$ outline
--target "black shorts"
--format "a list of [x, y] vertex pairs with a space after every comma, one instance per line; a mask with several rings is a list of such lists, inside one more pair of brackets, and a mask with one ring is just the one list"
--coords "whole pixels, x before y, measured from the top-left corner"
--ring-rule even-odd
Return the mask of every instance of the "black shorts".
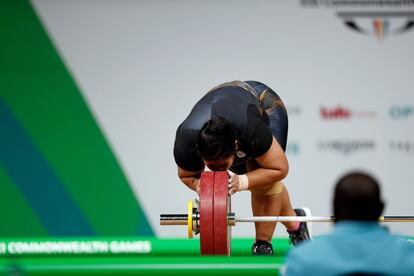
[[[275, 92], [265, 84], [255, 81], [244, 81], [251, 87], [252, 87], [255, 94], [260, 103], [262, 110], [267, 114], [269, 122], [269, 127], [273, 135], [283, 150], [284, 151], [286, 150], [288, 131], [288, 120], [287, 111], [283, 102], [276, 92]], [[246, 164], [244, 162], [238, 164], [231, 167], [230, 170], [238, 174], [243, 174], [247, 172]]]

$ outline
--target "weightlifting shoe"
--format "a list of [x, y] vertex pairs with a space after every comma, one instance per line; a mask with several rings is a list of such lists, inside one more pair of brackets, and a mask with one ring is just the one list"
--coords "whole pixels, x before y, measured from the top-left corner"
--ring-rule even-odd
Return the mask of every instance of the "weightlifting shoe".
[[[296, 246], [302, 242], [306, 240], [312, 240], [311, 233], [310, 224], [309, 226], [307, 222], [300, 222], [300, 225], [298, 229], [294, 231], [288, 231], [290, 240], [290, 243], [294, 246]], [[303, 208], [294, 209], [296, 216], [311, 216], [310, 209], [305, 207]]]
[[266, 241], [262, 240], [256, 240], [252, 247], [252, 254], [254, 255], [258, 255], [269, 256], [274, 255], [272, 244]]

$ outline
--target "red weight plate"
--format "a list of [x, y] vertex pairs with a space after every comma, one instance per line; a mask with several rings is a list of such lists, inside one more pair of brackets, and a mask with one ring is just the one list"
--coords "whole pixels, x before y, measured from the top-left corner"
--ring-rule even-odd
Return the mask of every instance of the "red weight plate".
[[215, 172], [214, 177], [214, 197], [213, 201], [214, 225], [214, 255], [225, 255], [229, 256], [231, 251], [231, 229], [228, 225], [228, 220], [227, 216], [230, 211], [230, 198], [228, 195], [228, 179], [229, 177], [227, 172]]
[[214, 218], [213, 207], [214, 183], [214, 172], [202, 172], [200, 179], [200, 207], [199, 211], [200, 217], [200, 251], [201, 255], [214, 255], [214, 223], [213, 216]]

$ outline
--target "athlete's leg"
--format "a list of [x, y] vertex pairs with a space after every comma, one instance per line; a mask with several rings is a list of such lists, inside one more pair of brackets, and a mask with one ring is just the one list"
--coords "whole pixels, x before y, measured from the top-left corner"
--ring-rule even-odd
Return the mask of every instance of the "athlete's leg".
[[[254, 216], [294, 216], [296, 215], [294, 211], [291, 206], [289, 197], [288, 192], [286, 188], [280, 181], [276, 184], [281, 186], [281, 192], [275, 194], [267, 195], [262, 195], [258, 194], [253, 191], [251, 196], [252, 200], [252, 210]], [[264, 240], [270, 242], [273, 236], [276, 226], [276, 222], [255, 222], [256, 236], [256, 240]], [[285, 227], [288, 229], [294, 229], [296, 225], [295, 222], [284, 222]]]
[[[295, 213], [291, 206], [288, 191], [281, 181], [276, 183], [271, 183], [263, 188], [257, 189], [251, 191], [251, 200], [253, 215], [256, 216], [295, 216]], [[276, 225], [276, 222], [255, 222], [256, 234], [256, 239], [268, 241], [270, 242], [273, 236]], [[248, 171], [253, 170], [258, 168], [257, 162], [250, 160], [246, 163]], [[284, 224], [288, 230], [295, 228], [295, 222], [285, 222]]]
[[[263, 119], [268, 118], [270, 130], [284, 151], [286, 151], [288, 131], [288, 118], [287, 111], [281, 98], [270, 88], [264, 84], [256, 81], [248, 81], [244, 82], [253, 88], [259, 100], [263, 113]], [[281, 182], [276, 183], [269, 183], [269, 189], [252, 190], [252, 206], [253, 214], [257, 216], [301, 216], [306, 215], [304, 209], [299, 209], [293, 210], [291, 205], [288, 191]], [[295, 245], [304, 240], [310, 239], [307, 223], [291, 222], [283, 223], [288, 230], [291, 242]], [[256, 231], [256, 238], [260, 240], [271, 241], [277, 223], [265, 222], [263, 223], [255, 223]], [[253, 162], [249, 162], [247, 168], [249, 170], [256, 169]]]

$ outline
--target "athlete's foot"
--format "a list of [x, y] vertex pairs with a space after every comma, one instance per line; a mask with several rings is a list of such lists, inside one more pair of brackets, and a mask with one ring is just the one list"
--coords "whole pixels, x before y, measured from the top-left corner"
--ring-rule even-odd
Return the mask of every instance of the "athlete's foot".
[[[290, 243], [294, 246], [296, 246], [302, 242], [306, 240], [310, 240], [312, 239], [309, 227], [307, 222], [301, 222], [298, 228], [298, 229], [291, 231], [288, 230], [290, 241]], [[297, 216], [311, 216], [311, 214], [309, 208], [299, 208], [294, 210]]]
[[252, 247], [252, 254], [255, 255], [260, 255], [269, 256], [274, 255], [272, 244], [266, 241], [262, 240], [256, 240]]

